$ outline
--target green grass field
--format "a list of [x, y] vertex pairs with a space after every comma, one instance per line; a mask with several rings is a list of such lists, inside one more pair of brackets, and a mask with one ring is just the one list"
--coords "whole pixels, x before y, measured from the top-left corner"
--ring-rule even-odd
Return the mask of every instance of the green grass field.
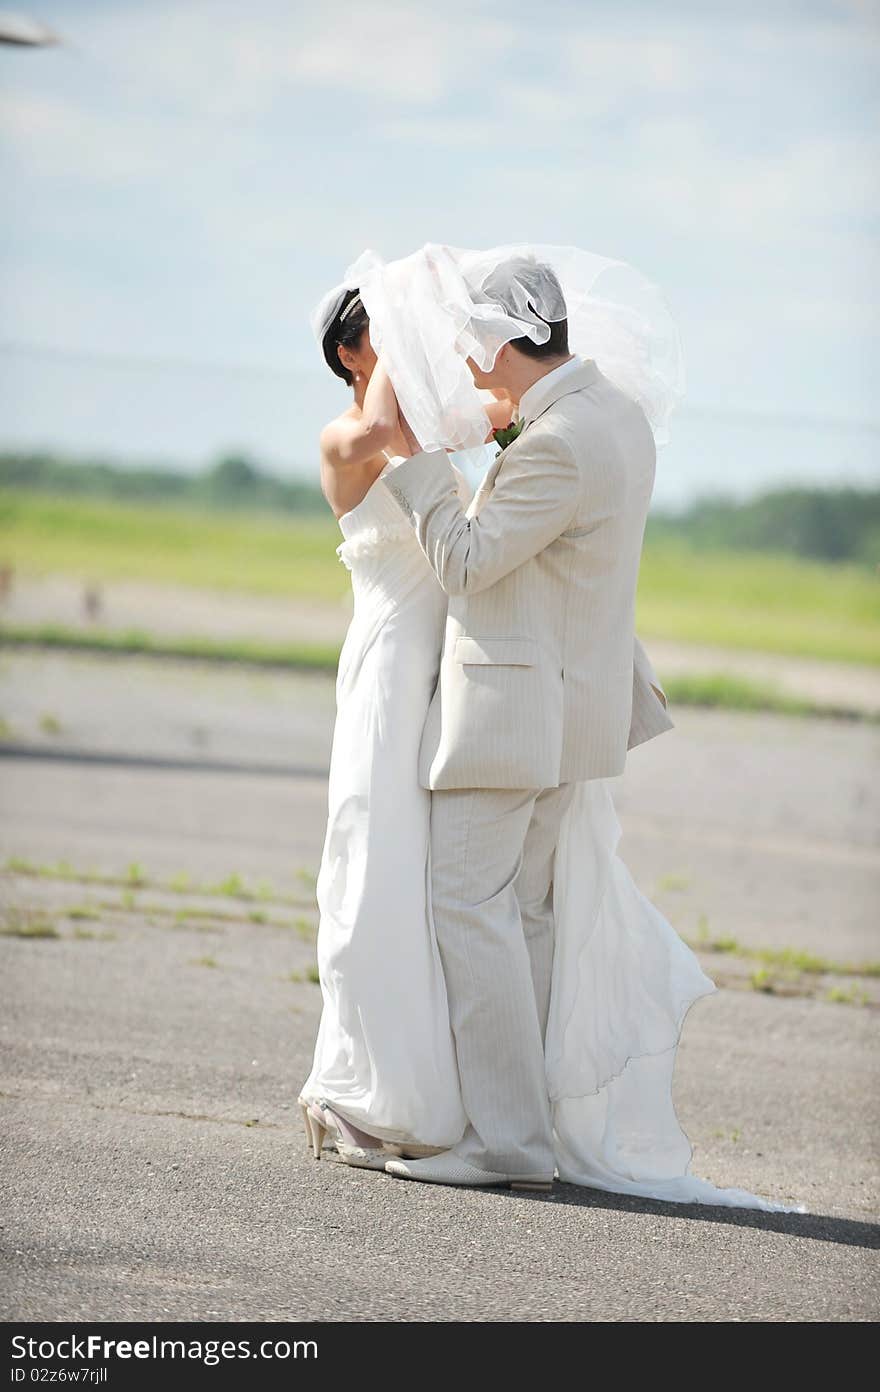
[[868, 664], [880, 664], [880, 574], [860, 566], [807, 560], [792, 556], [750, 551], [694, 551], [679, 542], [648, 540], [643, 553], [638, 594], [637, 626], [640, 635]]
[[340, 598], [349, 586], [348, 573], [334, 552], [341, 539], [333, 519], [300, 518], [290, 514], [221, 513], [171, 504], [135, 504], [0, 489], [0, 558], [31, 574], [60, 573], [103, 581], [123, 578], [313, 598]]
[[[0, 490], [0, 563], [11, 563], [21, 573], [35, 575], [55, 572], [104, 582], [124, 578], [326, 600], [339, 599], [348, 588], [349, 576], [334, 552], [340, 538], [334, 521], [257, 513], [221, 514], [156, 504], [138, 505]], [[768, 553], [693, 550], [675, 539], [651, 540], [649, 528], [640, 575], [637, 622], [639, 635], [880, 665], [880, 577], [866, 568], [821, 563]]]

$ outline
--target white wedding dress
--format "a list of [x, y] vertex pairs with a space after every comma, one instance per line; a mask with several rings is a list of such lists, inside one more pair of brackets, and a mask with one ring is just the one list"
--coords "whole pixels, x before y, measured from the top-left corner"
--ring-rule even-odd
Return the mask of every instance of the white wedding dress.
[[[336, 722], [330, 768], [328, 825], [317, 887], [320, 920], [317, 946], [323, 1008], [311, 1073], [301, 1092], [306, 1099], [323, 1100], [358, 1127], [385, 1140], [443, 1147], [455, 1145], [465, 1127], [443, 975], [430, 906], [429, 793], [418, 784], [417, 769], [421, 734], [438, 671], [447, 601], [407, 521], [379, 476], [362, 502], [341, 518], [340, 557], [351, 571], [355, 611], [339, 660]], [[803, 1212], [738, 1189], [719, 1188], [689, 1173], [692, 1151], [673, 1106], [672, 1079], [680, 1030], [691, 1003], [717, 990], [671, 925], [639, 890], [616, 850], [621, 831], [607, 779], [579, 783], [560, 830], [555, 875], [556, 938], [545, 1054], [559, 1178], [578, 1185], [671, 1201]]]

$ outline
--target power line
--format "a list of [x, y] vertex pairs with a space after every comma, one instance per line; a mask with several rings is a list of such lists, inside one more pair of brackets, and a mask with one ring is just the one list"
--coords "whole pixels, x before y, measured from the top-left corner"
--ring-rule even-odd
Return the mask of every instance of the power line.
[[[17, 340], [0, 342], [0, 354], [35, 357], [82, 363], [111, 369], [194, 373], [204, 375], [249, 377], [288, 382], [292, 376], [314, 378], [317, 372], [292, 364], [288, 367], [265, 364], [180, 358], [166, 355], [141, 355], [82, 349]], [[833, 433], [848, 433], [880, 435], [880, 421], [863, 420], [803, 413], [777, 413], [757, 410], [704, 407], [685, 404], [681, 413], [690, 418], [763, 427], [818, 430]]]
[[75, 361], [104, 367], [141, 370], [148, 369], [177, 372], [192, 372], [220, 375], [254, 376], [287, 380], [293, 375], [312, 375], [306, 369], [295, 367], [283, 368], [271, 365], [213, 360], [197, 360], [158, 355], [135, 355], [95, 350], [88, 350], [19, 341], [0, 342], [0, 355], [17, 354], [24, 356], [45, 357], [68, 361]]
[[816, 429], [836, 433], [859, 433], [875, 435], [880, 434], [880, 422], [876, 421], [797, 413], [776, 413], [749, 409], [737, 410], [685, 405], [681, 408], [683, 413], [693, 418], [703, 418], [721, 422], [746, 423], [756, 426], [770, 426], [801, 429]]

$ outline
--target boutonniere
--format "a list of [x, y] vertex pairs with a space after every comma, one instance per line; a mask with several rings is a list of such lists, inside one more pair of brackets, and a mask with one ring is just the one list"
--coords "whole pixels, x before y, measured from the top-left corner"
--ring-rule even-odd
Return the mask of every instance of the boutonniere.
[[497, 429], [493, 431], [493, 438], [500, 447], [496, 454], [496, 459], [503, 449], [505, 449], [517, 438], [524, 428], [525, 421], [521, 418], [516, 421], [512, 422], [506, 427]]

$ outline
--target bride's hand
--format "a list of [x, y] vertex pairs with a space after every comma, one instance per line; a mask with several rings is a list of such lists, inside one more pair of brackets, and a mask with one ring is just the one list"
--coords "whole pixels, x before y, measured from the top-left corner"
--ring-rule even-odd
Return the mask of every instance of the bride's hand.
[[483, 405], [490, 423], [489, 431], [486, 437], [486, 444], [492, 441], [495, 430], [507, 428], [514, 420], [514, 404], [508, 394], [497, 394], [496, 399], [488, 402], [484, 399]]

